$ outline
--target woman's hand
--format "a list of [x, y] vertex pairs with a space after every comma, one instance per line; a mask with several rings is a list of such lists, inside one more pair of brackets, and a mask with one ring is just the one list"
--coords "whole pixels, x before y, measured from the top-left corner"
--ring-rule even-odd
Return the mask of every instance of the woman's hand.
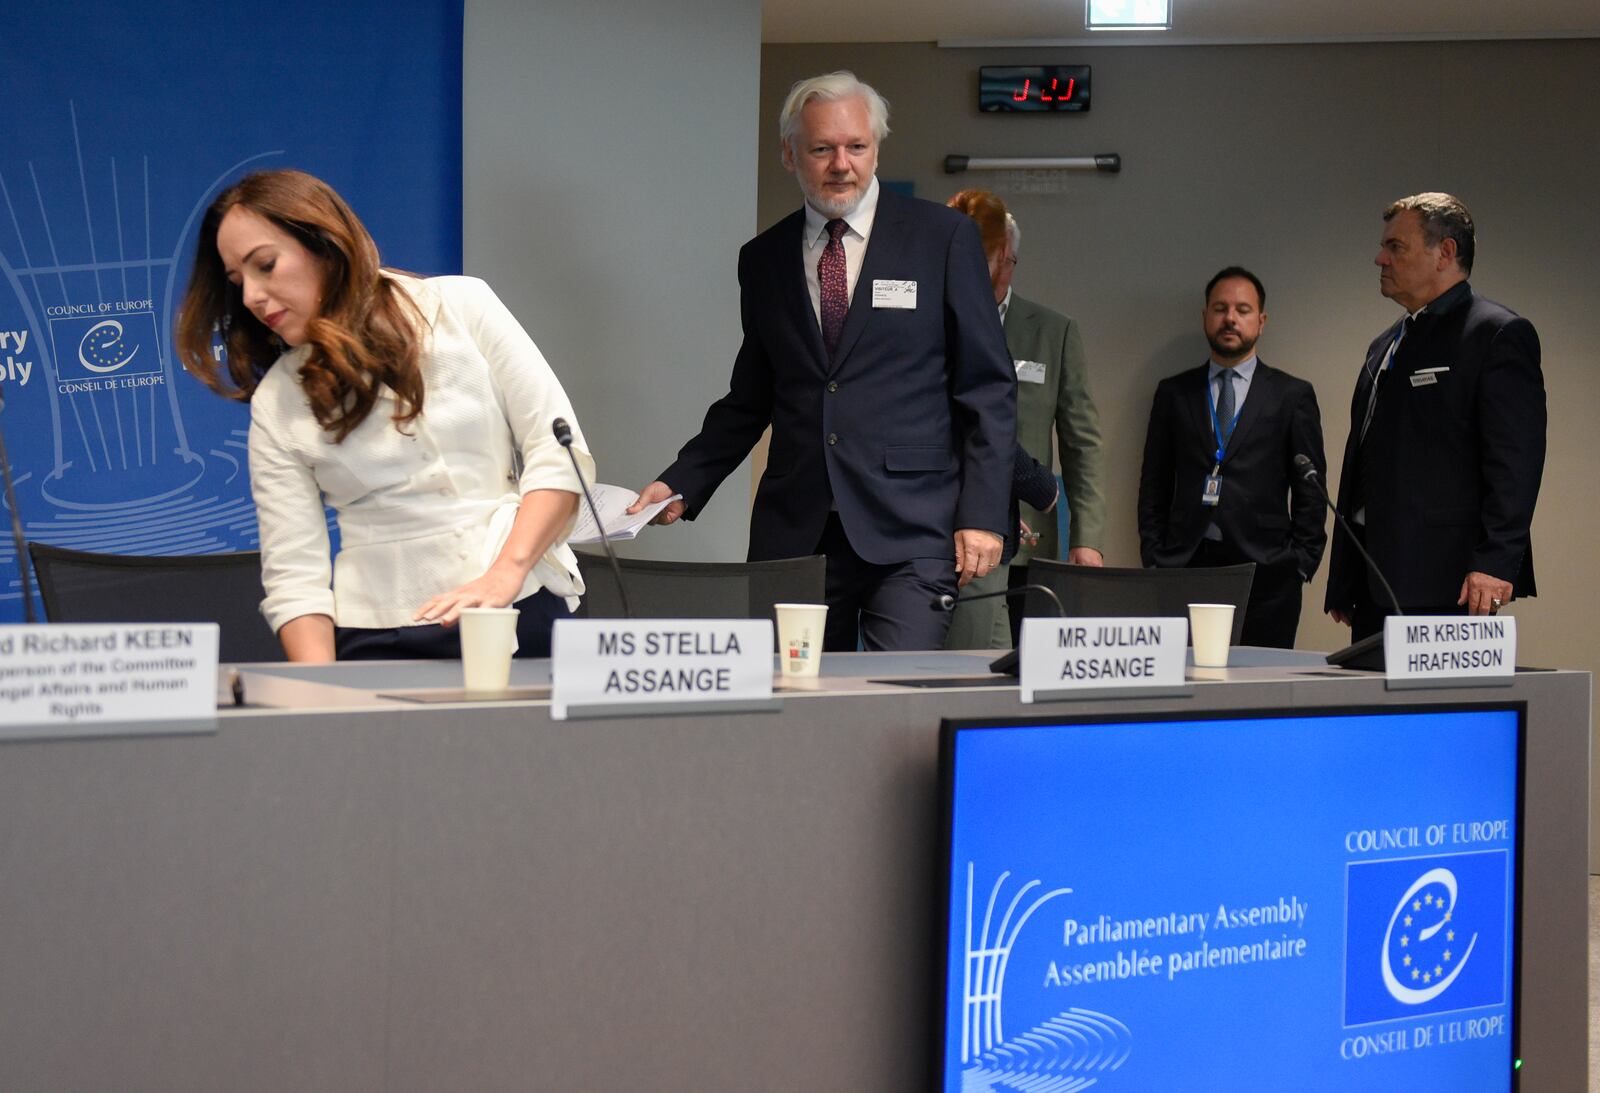
[[452, 626], [456, 623], [463, 608], [480, 607], [507, 607], [515, 601], [524, 583], [526, 570], [497, 561], [485, 574], [450, 591], [432, 597], [421, 606], [414, 617], [414, 621]]
[[513, 525], [499, 554], [483, 575], [452, 590], [432, 597], [422, 605], [414, 616], [415, 621], [450, 626], [455, 624], [463, 607], [507, 607], [515, 601], [535, 563], [548, 551], [563, 528], [570, 523], [579, 503], [577, 494], [557, 489], [536, 489], [522, 496]]

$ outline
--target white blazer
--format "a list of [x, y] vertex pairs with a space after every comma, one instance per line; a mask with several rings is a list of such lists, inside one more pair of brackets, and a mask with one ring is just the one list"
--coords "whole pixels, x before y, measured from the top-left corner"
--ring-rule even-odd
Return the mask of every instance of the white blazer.
[[[252, 396], [249, 453], [251, 484], [259, 522], [265, 593], [262, 612], [274, 630], [305, 614], [329, 614], [339, 626], [382, 628], [409, 626], [423, 601], [482, 575], [505, 544], [522, 494], [540, 487], [582, 492], [569, 460], [551, 435], [551, 420], [562, 416], [573, 426], [575, 454], [591, 481], [595, 469], [566, 393], [535, 344], [486, 283], [470, 277], [395, 278], [412, 296], [430, 327], [419, 361], [424, 383], [423, 412], [414, 422], [398, 427], [392, 420], [396, 398], [386, 387], [368, 416], [339, 444], [317, 424], [302, 389], [299, 371], [309, 348], [287, 351], [269, 370]], [[570, 525], [531, 571], [517, 599], [546, 587], [575, 607], [584, 588], [566, 538]], [[342, 546], [332, 561], [323, 505], [336, 512]]]

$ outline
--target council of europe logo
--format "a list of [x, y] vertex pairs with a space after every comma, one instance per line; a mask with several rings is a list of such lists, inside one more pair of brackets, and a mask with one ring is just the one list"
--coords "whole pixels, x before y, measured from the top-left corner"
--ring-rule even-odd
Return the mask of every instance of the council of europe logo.
[[1493, 851], [1353, 863], [1347, 866], [1345, 992], [1345, 1027], [1502, 1004], [1506, 997], [1510, 915], [1509, 900], [1509, 851]]
[[55, 357], [61, 380], [86, 379], [115, 374], [124, 375], [161, 372], [162, 367], [155, 316], [150, 310], [140, 310], [108, 315], [91, 315], [50, 318], [50, 325]]

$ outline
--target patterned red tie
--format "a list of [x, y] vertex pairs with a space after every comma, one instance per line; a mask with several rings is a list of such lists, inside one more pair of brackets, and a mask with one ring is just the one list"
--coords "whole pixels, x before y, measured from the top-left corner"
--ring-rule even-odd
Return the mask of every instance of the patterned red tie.
[[829, 240], [818, 262], [817, 271], [820, 290], [820, 310], [821, 328], [826, 352], [831, 357], [835, 352], [848, 310], [849, 304], [846, 257], [841, 238], [848, 226], [843, 219], [833, 219], [826, 224]]

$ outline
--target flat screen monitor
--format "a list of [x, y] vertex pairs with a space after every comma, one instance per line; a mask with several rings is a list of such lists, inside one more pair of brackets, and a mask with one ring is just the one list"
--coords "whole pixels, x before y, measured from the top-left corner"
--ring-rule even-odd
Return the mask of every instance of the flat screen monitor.
[[946, 721], [942, 737], [946, 846], [938, 1088], [954, 1093], [1171, 1091], [1505, 1091], [1515, 1088], [1518, 1062], [1515, 996], [1523, 707], [1474, 705], [1110, 720]]

